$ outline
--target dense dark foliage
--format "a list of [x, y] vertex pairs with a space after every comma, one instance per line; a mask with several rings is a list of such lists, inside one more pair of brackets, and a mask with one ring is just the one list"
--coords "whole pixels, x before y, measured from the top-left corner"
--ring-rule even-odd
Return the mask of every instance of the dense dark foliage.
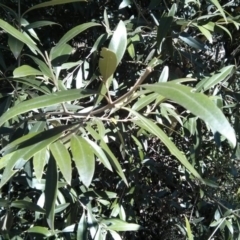
[[[237, 146], [232, 148], [228, 137], [212, 131], [210, 126], [196, 116], [183, 103], [169, 97], [161, 99], [158, 92], [150, 99], [152, 91], [144, 92], [143, 87], [138, 88], [139, 95], [125, 101], [123, 106], [134, 110], [163, 130], [167, 137], [173, 142], [204, 180], [198, 179], [194, 172], [173, 155], [172, 149], [145, 127], [146, 122], [138, 123], [133, 114], [121, 106], [81, 118], [77, 115], [72, 117], [68, 111], [63, 114], [60, 110], [66, 110], [59, 102], [51, 108], [47, 105], [14, 115], [1, 124], [1, 168], [0, 231], [3, 239], [42, 239], [43, 235], [49, 239], [121, 239], [182, 239], [240, 239], [239, 214], [239, 161], [240, 157], [239, 140], [239, 102], [240, 98], [239, 63], [239, 17], [240, 1], [150, 1], [121, 0], [77, 2], [35, 9], [26, 13], [21, 21], [17, 18], [27, 10], [43, 1], [2, 0], [0, 6], [0, 15], [3, 20], [22, 32], [26, 31], [32, 39], [37, 40], [25, 29], [29, 23], [41, 21], [51, 21], [55, 24], [34, 28], [35, 33], [39, 37], [38, 46], [42, 53], [50, 53], [65, 33], [77, 26], [90, 22], [99, 23], [102, 27], [90, 27], [66, 42], [73, 48], [57, 56], [47, 67], [57, 75], [57, 68], [66, 63], [73, 63], [79, 61], [80, 70], [67, 67], [60, 72], [57, 84], [44, 76], [37, 78], [39, 74], [17, 75], [16, 70], [26, 65], [44, 72], [39, 63], [28, 55], [44, 60], [38, 55], [34, 55], [31, 49], [25, 45], [16, 58], [9, 43], [10, 31], [0, 30], [0, 113], [4, 114], [19, 103], [63, 90], [82, 89], [96, 92], [90, 96], [82, 99], [65, 99], [67, 110], [81, 113], [93, 106], [100, 108], [118, 99], [129, 91], [148, 66], [155, 68], [148, 76], [143, 84], [162, 83], [166, 81], [174, 83], [177, 78], [181, 83], [207, 95], [221, 110], [236, 132]], [[86, 147], [86, 155], [91, 149], [87, 144], [91, 141], [100, 147], [110, 160], [114, 154], [120, 167], [111, 160], [114, 171], [109, 171], [103, 159], [95, 153], [94, 174], [89, 185], [79, 175], [80, 171], [75, 160], [70, 162], [71, 174], [70, 183], [67, 179], [68, 173], [57, 159], [57, 152], [62, 146], [73, 160], [76, 155], [72, 135]], [[112, 31], [116, 30], [120, 20], [125, 24], [127, 31], [127, 48], [119, 64], [114, 72], [110, 88], [105, 93], [102, 87], [103, 80], [99, 62], [103, 57], [101, 50], [111, 45]], [[54, 139], [45, 146], [44, 164], [42, 168], [43, 175], [39, 177], [37, 161], [44, 160], [35, 152], [27, 160], [21, 150], [50, 138]], [[112, 221], [108, 219], [120, 219], [125, 222], [138, 225], [123, 225], [123, 229], [117, 229], [122, 223]], [[19, 158], [13, 164], [10, 159], [19, 150]], [[136, 107], [145, 96], [146, 101], [141, 108]], [[220, 9], [225, 9], [228, 22], [224, 22], [224, 16]], [[39, 80], [39, 85], [30, 83], [29, 79]], [[30, 135], [47, 131], [46, 135]], [[95, 105], [97, 97], [103, 98]], [[16, 139], [20, 139], [19, 143], [13, 144]], [[143, 228], [136, 231], [139, 224]], [[127, 177], [127, 186], [123, 176]], [[26, 140], [20, 137], [29, 136]], [[92, 158], [87, 155], [84, 159]], [[16, 17], [11, 10], [17, 13]]]

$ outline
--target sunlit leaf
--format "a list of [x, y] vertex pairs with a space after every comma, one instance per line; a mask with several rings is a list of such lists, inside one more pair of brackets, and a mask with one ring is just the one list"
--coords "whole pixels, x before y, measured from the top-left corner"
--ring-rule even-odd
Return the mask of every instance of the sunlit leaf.
[[60, 24], [50, 21], [35, 21], [37, 22], [33, 22], [25, 26], [24, 29], [26, 30], [30, 29], [39, 28], [46, 26], [55, 25], [60, 25]]
[[199, 93], [194, 92], [192, 88], [184, 86], [179, 84], [176, 84], [169, 82], [165, 83], [160, 83], [149, 85], [142, 85], [147, 89], [151, 90], [160, 94], [172, 100], [181, 105], [206, 122], [211, 128], [213, 132], [218, 132], [228, 139], [232, 146], [236, 146], [236, 138], [235, 133], [233, 129], [222, 112], [205, 94]]
[[46, 165], [46, 161], [48, 158], [49, 154], [46, 148], [44, 148], [42, 149], [35, 154], [34, 153], [33, 162], [33, 167], [36, 177], [39, 181], [42, 179], [43, 171], [44, 173], [44, 166]]
[[125, 8], [126, 7], [130, 5], [131, 3], [132, 5], [132, 1], [130, 0], [122, 0], [121, 4], [119, 5], [119, 9]]
[[80, 220], [78, 224], [77, 233], [77, 239], [79, 240], [83, 240], [87, 239], [87, 223], [86, 218], [84, 210]]
[[40, 213], [45, 213], [45, 210], [39, 206], [32, 202], [31, 202], [24, 200], [18, 200], [11, 202], [10, 207], [13, 207], [23, 209], [21, 208], [33, 211], [42, 212]]
[[61, 141], [56, 141], [50, 145], [50, 149], [52, 154], [53, 155], [58, 166], [66, 181], [70, 186], [71, 183], [72, 176], [71, 159], [68, 151], [64, 145]]
[[26, 13], [35, 9], [37, 9], [45, 7], [58, 5], [70, 3], [77, 2], [86, 2], [86, 0], [51, 0], [49, 1], [48, 1], [35, 5], [27, 10], [28, 11], [25, 11], [23, 15], [27, 14]]
[[19, 67], [14, 70], [13, 73], [14, 77], [18, 78], [20, 77], [24, 77], [32, 75], [42, 75], [44, 74], [40, 71], [34, 68], [27, 65], [23, 65]]
[[160, 76], [158, 82], [167, 82], [167, 81], [169, 77], [169, 67], [167, 66], [165, 66], [162, 71]]
[[196, 86], [196, 91], [205, 91], [209, 89], [219, 83], [223, 81], [225, 81], [229, 79], [229, 77], [231, 77], [235, 68], [235, 66], [234, 65], [230, 65], [225, 67], [224, 67], [221, 69], [216, 73], [215, 73], [210, 77], [204, 79], [199, 82]]
[[108, 155], [110, 157], [109, 160], [110, 161], [112, 166], [125, 183], [127, 186], [128, 184], [126, 178], [119, 162], [108, 146], [100, 135], [92, 128], [88, 125], [86, 128], [92, 136], [96, 141], [100, 141], [99, 145]]
[[125, 52], [127, 45], [127, 33], [125, 25], [123, 21], [120, 21], [115, 31], [114, 32], [112, 37], [108, 48], [113, 52], [116, 54], [117, 60], [117, 65], [119, 64], [122, 59], [123, 56]]
[[34, 50], [34, 54], [36, 54], [36, 52], [40, 53], [40, 51], [37, 47], [33, 41], [34, 40], [31, 40], [22, 33], [15, 28], [13, 27], [9, 24], [1, 19], [0, 20], [0, 28], [4, 29], [5, 31], [20, 41], [24, 43], [32, 49]]
[[188, 240], [193, 240], [194, 239], [192, 233], [191, 227], [189, 222], [187, 218], [188, 217], [185, 217], [186, 224], [187, 234], [188, 236]]
[[102, 48], [100, 55], [101, 57], [99, 60], [99, 69], [101, 74], [103, 78], [103, 81], [105, 81], [115, 72], [117, 65], [117, 59], [116, 54], [112, 51], [106, 48]]
[[58, 92], [47, 95], [45, 95], [19, 103], [19, 104], [13, 107], [8, 111], [3, 114], [0, 119], [0, 126], [10, 119], [16, 116], [26, 112], [31, 111], [34, 109], [42, 108], [45, 107], [64, 102], [71, 101], [89, 96], [93, 94], [93, 92], [86, 90], [71, 89], [71, 90], [60, 91]]
[[30, 228], [26, 231], [29, 233], [39, 234], [43, 235], [47, 237], [51, 237], [52, 235], [51, 231], [47, 228], [45, 227], [38, 226], [34, 226]]
[[38, 66], [39, 68], [42, 72], [41, 76], [42, 75], [44, 75], [50, 78], [52, 77], [51, 71], [47, 65], [43, 61], [36, 57], [26, 54], [26, 56], [30, 57]]
[[218, 1], [219, 0], [210, 0], [216, 7], [221, 14], [223, 18], [224, 17], [226, 23], [227, 23], [227, 19], [224, 11], [222, 7]]
[[86, 187], [89, 187], [91, 183], [93, 176], [95, 168], [95, 162], [94, 153], [91, 146], [84, 138], [73, 135], [71, 139], [71, 149], [73, 157], [73, 159], [75, 162], [81, 180]]
[[141, 226], [137, 224], [131, 223], [126, 222], [119, 219], [111, 218], [113, 219], [103, 219], [99, 222], [105, 227], [110, 230], [121, 231], [137, 231], [141, 229]]
[[92, 150], [93, 150], [95, 154], [104, 165], [105, 167], [111, 171], [112, 171], [112, 168], [110, 163], [106, 155], [102, 149], [103, 148], [101, 148], [94, 142], [87, 138], [84, 138], [89, 144], [92, 148]]

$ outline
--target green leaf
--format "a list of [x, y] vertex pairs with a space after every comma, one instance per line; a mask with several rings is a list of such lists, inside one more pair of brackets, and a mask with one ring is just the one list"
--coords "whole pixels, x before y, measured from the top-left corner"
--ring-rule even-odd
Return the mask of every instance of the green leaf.
[[185, 217], [186, 225], [187, 232], [188, 238], [188, 240], [193, 240], [194, 239], [192, 233], [189, 221], [188, 221], [187, 217]]
[[13, 74], [15, 78], [24, 77], [34, 75], [42, 75], [44, 74], [40, 71], [27, 65], [23, 65], [17, 68], [13, 71]]
[[227, 23], [227, 19], [224, 11], [222, 7], [218, 1], [219, 0], [210, 0], [217, 8], [220, 13], [221, 13], [223, 18], [224, 18], [226, 23]]
[[71, 185], [72, 174], [71, 159], [68, 151], [63, 143], [59, 141], [56, 141], [50, 145], [50, 149], [52, 154], [53, 155], [58, 166], [63, 175], [63, 176], [68, 184]]
[[62, 132], [63, 131], [70, 127], [68, 126], [59, 126], [61, 127], [56, 127], [47, 131], [44, 131], [25, 141], [21, 143], [18, 147], [19, 149], [14, 152], [13, 152], [2, 157], [0, 162], [3, 167], [3, 163], [6, 164], [5, 167], [3, 174], [1, 179], [0, 188], [17, 172], [12, 170], [15, 165], [18, 161], [26, 161], [30, 159], [33, 155], [42, 149], [46, 147], [61, 136]]
[[219, 29], [220, 28], [226, 32], [229, 36], [232, 41], [232, 36], [229, 30], [225, 27], [221, 25], [216, 23], [216, 25]]
[[126, 222], [119, 219], [111, 218], [113, 219], [102, 219], [100, 222], [106, 229], [118, 231], [137, 231], [141, 229], [141, 226], [137, 224], [131, 223]]
[[26, 56], [30, 57], [38, 66], [41, 71], [42, 71], [42, 75], [44, 75], [50, 78], [52, 77], [51, 71], [47, 65], [43, 61], [36, 57], [34, 57], [30, 55], [26, 54]]
[[89, 229], [92, 239], [94, 239], [97, 232], [98, 226], [98, 222], [95, 217], [95, 214], [92, 213], [92, 208], [91, 203], [90, 201], [87, 205], [87, 221], [89, 228]]
[[57, 196], [57, 190], [58, 174], [56, 162], [53, 158], [50, 157], [46, 174], [46, 178], [45, 191], [44, 190], [45, 196], [45, 205], [47, 222], [51, 230], [54, 230], [54, 226], [55, 208], [55, 204]]
[[210, 43], [213, 43], [213, 39], [212, 34], [209, 30], [204, 27], [194, 23], [192, 23], [194, 26], [198, 27], [198, 28], [201, 32], [206, 38]]
[[116, 54], [112, 51], [106, 48], [102, 48], [100, 55], [101, 57], [99, 60], [99, 69], [102, 76], [104, 82], [111, 76], [112, 76], [116, 69], [117, 65], [117, 59]]
[[119, 5], [119, 9], [125, 8], [126, 7], [130, 5], [131, 3], [132, 5], [132, 1], [130, 0], [122, 0], [121, 4]]
[[45, 210], [39, 206], [32, 202], [31, 202], [24, 200], [18, 200], [11, 202], [10, 207], [14, 207], [22, 209], [22, 208], [25, 209], [33, 211], [42, 212], [40, 213], [45, 213]]
[[128, 45], [127, 50], [131, 58], [134, 59], [136, 55], [135, 52], [134, 44], [132, 42], [130, 38], [128, 41]]
[[50, 0], [52, 1], [47, 1], [36, 5], [32, 7], [23, 13], [24, 16], [27, 12], [28, 12], [33, 10], [45, 7], [58, 5], [70, 3], [77, 2], [86, 2], [86, 0]]
[[48, 158], [49, 153], [48, 152], [46, 148], [41, 149], [38, 153], [34, 154], [33, 161], [33, 167], [36, 177], [38, 180], [39, 182], [42, 178], [42, 177], [44, 170], [44, 166], [46, 165], [46, 161]]
[[85, 212], [84, 210], [80, 220], [78, 224], [77, 233], [77, 239], [79, 240], [83, 240], [87, 239], [87, 223], [85, 213]]
[[5, 154], [10, 153], [18, 149], [20, 144], [33, 137], [39, 133], [36, 132], [32, 132], [19, 138], [13, 141], [8, 144], [3, 148], [2, 148], [0, 152], [2, 153], [0, 154], [7, 155]]
[[0, 27], [6, 31], [8, 33], [20, 41], [24, 43], [28, 46], [29, 46], [32, 51], [33, 49], [33, 53], [36, 54], [36, 52], [41, 53], [39, 49], [37, 47], [33, 40], [32, 40], [19, 31], [15, 28], [13, 27], [9, 24], [1, 19], [0, 20]]
[[142, 85], [147, 89], [151, 90], [160, 94], [172, 100], [181, 105], [191, 112], [195, 115], [199, 117], [208, 124], [214, 133], [218, 132], [228, 139], [232, 146], [236, 146], [236, 138], [234, 130], [231, 126], [222, 112], [205, 94], [199, 93], [194, 92], [192, 88], [184, 86], [179, 84], [176, 84], [169, 82], [165, 83], [160, 83], [149, 85]]
[[51, 237], [52, 235], [51, 231], [49, 230], [47, 229], [49, 228], [38, 226], [34, 226], [27, 230], [28, 233], [32, 233], [39, 234], [43, 235], [47, 237]]
[[37, 21], [32, 23], [31, 23], [24, 27], [24, 30], [32, 29], [36, 28], [40, 28], [46, 26], [55, 25], [53, 24], [61, 26], [60, 25], [60, 24], [50, 21]]
[[174, 17], [177, 11], [177, 3], [174, 3], [171, 7], [170, 11], [169, 9], [168, 17], [171, 17], [169, 16]]
[[144, 95], [137, 100], [138, 101], [134, 103], [132, 107], [133, 110], [138, 111], [145, 107], [154, 101], [159, 96], [160, 95], [156, 93], [150, 93], [152, 94]]
[[235, 68], [235, 66], [234, 65], [231, 65], [224, 67], [220, 70], [219, 69], [218, 73], [214, 74], [210, 77], [204, 79], [199, 82], [195, 87], [197, 92], [202, 91], [206, 91], [212, 87], [213, 87], [217, 84], [223, 81], [225, 81], [229, 79], [229, 77], [231, 77]]
[[167, 66], [166, 65], [163, 69], [158, 81], [159, 82], [167, 82], [167, 81], [169, 77], [169, 67]]
[[139, 120], [135, 121], [134, 121], [137, 125], [146, 130], [150, 133], [158, 137], [166, 146], [169, 150], [183, 165], [184, 166], [189, 170], [191, 174], [200, 180], [204, 183], [203, 179], [201, 177], [195, 169], [188, 161], [183, 153], [179, 151], [179, 150], [175, 145], [169, 138], [155, 123], [136, 112], [131, 109], [125, 108], [127, 110], [133, 114], [133, 115], [137, 116]]
[[53, 65], [60, 65], [68, 60], [69, 56], [71, 53], [73, 49], [69, 44], [63, 44], [59, 47], [57, 46], [52, 48], [50, 52], [50, 60], [51, 60]]
[[88, 90], [84, 90], [72, 89], [71, 90], [67, 90], [54, 93], [47, 95], [42, 96], [22, 102], [17, 105], [13, 107], [2, 115], [0, 121], [0, 126], [10, 119], [23, 113], [36, 109], [45, 107], [64, 102], [71, 101], [89, 96], [93, 94], [93, 92]]
[[107, 153], [110, 158], [111, 165], [112, 165], [115, 170], [125, 183], [127, 186], [128, 184], [128, 183], [121, 167], [118, 160], [117, 159], [108, 146], [102, 137], [92, 128], [88, 125], [86, 128], [92, 136], [96, 141], [100, 141], [99, 146]]
[[109, 230], [109, 232], [114, 240], [122, 240], [121, 236], [115, 231], [111, 230]]
[[76, 36], [87, 29], [91, 27], [100, 26], [101, 26], [100, 24], [92, 22], [88, 22], [90, 23], [85, 23], [77, 26], [68, 31], [60, 40], [57, 44], [56, 47], [58, 48], [63, 45]]
[[107, 157], [106, 156], [106, 155], [102, 149], [103, 148], [101, 148], [94, 142], [87, 138], [84, 138], [89, 144], [92, 148], [92, 150], [93, 150], [95, 154], [104, 165], [105, 167], [111, 171], [112, 171], [112, 168], [110, 163]]
[[91, 184], [95, 169], [95, 162], [94, 153], [91, 146], [90, 146], [88, 142], [86, 142], [84, 138], [73, 135], [71, 139], [71, 149], [73, 157], [73, 161], [74, 160], [80, 176], [80, 178], [84, 185], [88, 188]]
[[115, 31], [114, 32], [109, 45], [108, 49], [115, 53], [117, 58], [117, 65], [119, 64], [125, 52], [127, 45], [127, 33], [125, 25], [123, 21], [120, 21]]
[[11, 35], [9, 35], [8, 40], [8, 44], [13, 54], [16, 59], [18, 58], [23, 48], [24, 44], [24, 43], [20, 41]]
[[41, 92], [45, 94], [50, 94], [51, 92], [51, 91], [48, 86], [43, 84], [41, 80], [33, 79], [30, 77], [26, 78], [9, 78], [10, 80], [18, 82], [28, 86], [33, 87], [33, 89], [39, 90]]

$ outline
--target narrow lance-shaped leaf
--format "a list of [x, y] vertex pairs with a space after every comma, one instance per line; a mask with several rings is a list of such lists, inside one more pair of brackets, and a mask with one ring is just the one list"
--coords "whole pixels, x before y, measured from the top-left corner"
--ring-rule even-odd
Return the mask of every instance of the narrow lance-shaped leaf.
[[168, 82], [166, 83], [160, 83], [149, 85], [142, 85], [147, 89], [151, 90], [160, 94], [172, 100], [181, 105], [194, 114], [199, 117], [208, 124], [214, 133], [218, 132], [228, 139], [230, 143], [234, 146], [236, 145], [236, 138], [235, 133], [233, 129], [222, 112], [205, 94], [199, 93], [194, 92], [192, 88], [188, 87], [178, 84]]
[[36, 177], [39, 181], [43, 178], [42, 177], [44, 171], [44, 167], [46, 164], [46, 160], [48, 159], [48, 155], [49, 155], [47, 150], [48, 149], [44, 148], [43, 149], [36, 153], [33, 158], [33, 168], [35, 172]]
[[87, 223], [85, 213], [85, 212], [84, 210], [80, 220], [78, 224], [77, 233], [77, 239], [79, 240], [83, 240], [87, 239]]
[[106, 155], [102, 149], [103, 148], [101, 148], [94, 142], [87, 138], [84, 138], [89, 144], [92, 148], [92, 150], [93, 150], [95, 154], [104, 165], [105, 167], [111, 171], [112, 171], [112, 168], [110, 163]]
[[72, 176], [71, 159], [69, 153], [64, 144], [59, 141], [56, 141], [50, 145], [50, 148], [51, 152], [54, 157], [56, 162], [66, 181], [70, 186], [71, 183]]
[[34, 79], [31, 77], [27, 77], [25, 78], [8, 78], [11, 79], [13, 81], [15, 81], [34, 88], [34, 89], [39, 91], [45, 94], [50, 94], [51, 92], [50, 87], [42, 83], [42, 81], [34, 78]]
[[31, 226], [27, 231], [28, 233], [39, 234], [43, 235], [47, 237], [51, 237], [52, 236], [52, 232], [46, 227], [36, 226], [31, 227], [33, 226]]
[[47, 95], [42, 96], [22, 102], [17, 105], [13, 107], [8, 111], [3, 114], [0, 119], [0, 126], [10, 119], [16, 116], [26, 112], [45, 107], [64, 102], [71, 101], [89, 96], [93, 94], [93, 92], [88, 90], [84, 90], [72, 89], [71, 90], [67, 90], [54, 93]]
[[36, 5], [30, 8], [22, 14], [24, 15], [28, 12], [33, 10], [36, 9], [42, 8], [45, 7], [58, 5], [70, 3], [77, 2], [83, 1], [81, 2], [86, 2], [86, 0], [50, 0], [52, 1], [47, 1]]
[[108, 229], [110, 230], [121, 231], [137, 231], [141, 229], [141, 226], [137, 224], [125, 222], [125, 221], [118, 219], [113, 218], [111, 219], [103, 219], [99, 222], [102, 224]]
[[196, 86], [196, 91], [201, 91], [201, 90], [205, 91], [209, 89], [219, 83], [223, 81], [226, 81], [232, 74], [235, 67], [234, 65], [231, 65], [224, 67], [221, 69], [220, 69], [219, 73], [212, 74], [214, 75], [212, 76], [204, 79], [199, 82]]
[[86, 142], [84, 138], [73, 135], [71, 139], [71, 149], [74, 161], [78, 170], [78, 172], [80, 176], [80, 178], [84, 185], [88, 188], [90, 185], [92, 181], [93, 176], [95, 169], [95, 162], [94, 153], [91, 146], [90, 146], [88, 142]]
[[33, 49], [35, 50], [34, 54], [36, 54], [36, 52], [40, 53], [41, 54], [40, 50], [38, 48], [33, 41], [34, 40], [31, 40], [22, 33], [15, 28], [13, 27], [9, 24], [1, 19], [0, 20], [0, 28], [4, 29], [5, 31], [11, 35], [24, 43], [30, 47], [32, 47], [29, 49]]
[[68, 31], [60, 40], [57, 44], [56, 47], [59, 47], [66, 43], [73, 38], [82, 32], [86, 30], [91, 27], [97, 26], [101, 26], [101, 25], [97, 23], [89, 22], [90, 23], [85, 23], [77, 26]]
[[4, 167], [4, 163], [5, 164], [5, 168], [1, 179], [0, 188], [13, 176], [16, 171], [13, 168], [17, 161], [26, 161], [30, 159], [33, 155], [50, 144], [61, 136], [62, 132], [63, 131], [69, 128], [70, 128], [71, 124], [70, 126], [62, 126], [51, 129], [47, 131], [44, 131], [23, 142], [20, 143], [18, 147], [19, 149], [14, 152], [13, 152], [2, 157], [0, 162], [1, 167]]
[[88, 125], [86, 128], [96, 141], [99, 141], [100, 139], [100, 147], [107, 153], [110, 158], [111, 165], [112, 165], [115, 170], [125, 183], [127, 186], [128, 184], [128, 183], [125, 176], [120, 164], [119, 163], [119, 162], [108, 146], [103, 139], [92, 127]]
[[117, 60], [117, 65], [119, 64], [122, 59], [123, 56], [125, 52], [127, 45], [127, 33], [125, 25], [126, 24], [122, 21], [120, 21], [115, 31], [114, 32], [108, 48], [113, 52], [116, 54]]
[[37, 21], [32, 23], [31, 23], [27, 25], [26, 25], [24, 29], [26, 30], [30, 29], [43, 27], [45, 26], [49, 26], [54, 24], [56, 25], [60, 25], [60, 24], [50, 21]]
[[45, 65], [47, 64], [38, 58], [27, 54], [25, 55], [29, 57], [38, 65], [38, 66], [41, 71], [42, 71], [42, 75], [44, 75], [50, 78], [52, 77], [51, 71], [47, 65]]
[[219, 0], [210, 0], [217, 8], [220, 13], [221, 13], [224, 18], [226, 23], [227, 23], [227, 19], [223, 9], [219, 2], [217, 1]]
[[23, 209], [27, 209], [33, 211], [42, 212], [40, 213], [45, 213], [45, 210], [36, 204], [35, 203], [24, 200], [18, 200], [11, 202], [11, 203], [10, 207], [14, 207], [22, 209], [23, 207]]
[[134, 115], [138, 117], [139, 120], [135, 121], [134, 121], [137, 125], [146, 130], [150, 133], [158, 137], [166, 146], [169, 150], [183, 165], [184, 166], [189, 170], [191, 174], [203, 182], [204, 182], [200, 175], [199, 174], [195, 169], [188, 161], [182, 152], [180, 152], [178, 148], [175, 145], [169, 138], [155, 123], [136, 112], [131, 109], [125, 108], [126, 110], [130, 112]]

